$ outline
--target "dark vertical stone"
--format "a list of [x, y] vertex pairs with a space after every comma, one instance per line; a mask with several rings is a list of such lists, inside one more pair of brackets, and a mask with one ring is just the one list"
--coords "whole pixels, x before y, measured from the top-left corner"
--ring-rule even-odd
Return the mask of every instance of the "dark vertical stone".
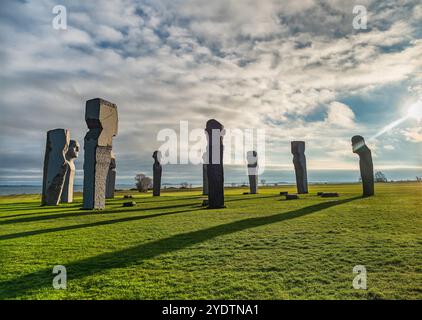
[[207, 133], [208, 147], [207, 145], [208, 159], [207, 171], [208, 181], [208, 190], [209, 208], [224, 208], [224, 181], [223, 158], [223, 137], [225, 132], [223, 125], [214, 119], [207, 121], [205, 132]]
[[297, 190], [298, 194], [307, 194], [308, 192], [307, 169], [306, 165], [305, 148], [305, 141], [291, 141], [291, 151], [293, 155], [293, 162], [295, 170], [296, 182]]
[[70, 141], [70, 135], [68, 130], [62, 129], [55, 129], [47, 132], [46, 148], [44, 161], [42, 197], [41, 204], [44, 205], [58, 205], [60, 202], [62, 192], [68, 167], [68, 163], [66, 159], [66, 153], [67, 153]]
[[153, 156], [154, 160], [153, 169], [153, 196], [160, 196], [161, 185], [162, 167], [160, 162], [161, 160], [161, 155], [160, 151], [154, 151]]
[[109, 168], [106, 180], [106, 199], [113, 199], [114, 197], [115, 190], [116, 172], [116, 161], [115, 156], [112, 152], [111, 157], [111, 159]]
[[84, 139], [84, 176], [83, 199], [83, 209], [105, 209], [106, 181], [110, 166], [112, 151], [112, 145], [113, 137], [117, 134], [118, 128], [118, 118], [116, 105], [102, 99], [98, 98], [86, 101], [86, 106], [85, 119], [89, 130]]
[[373, 163], [372, 158], [371, 151], [365, 143], [363, 136], [356, 135], [351, 138], [352, 143], [353, 153], [358, 154], [360, 159], [359, 163], [360, 167], [360, 171], [363, 189], [363, 197], [370, 196], [374, 196], [374, 180]]
[[257, 152], [255, 151], [251, 151], [247, 152], [247, 158], [248, 166], [247, 164], [248, 170], [248, 174], [250, 189], [250, 194], [255, 194], [257, 193], [258, 181], [258, 172], [257, 174], [258, 168], [258, 161]]

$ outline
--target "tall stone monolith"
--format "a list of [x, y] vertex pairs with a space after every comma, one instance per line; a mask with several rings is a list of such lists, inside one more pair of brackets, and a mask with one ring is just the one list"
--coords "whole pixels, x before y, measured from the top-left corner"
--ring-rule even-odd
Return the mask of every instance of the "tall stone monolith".
[[114, 154], [112, 151], [111, 155], [111, 159], [109, 168], [106, 180], [106, 199], [113, 199], [114, 197], [115, 190], [116, 172], [116, 159]]
[[247, 164], [249, 182], [250, 188], [250, 194], [255, 194], [257, 193], [258, 183], [258, 159], [257, 152], [255, 151], [248, 151], [247, 154], [247, 158], [248, 166]]
[[106, 180], [110, 166], [112, 149], [113, 136], [117, 135], [118, 129], [118, 114], [116, 105], [100, 98], [86, 101], [86, 108], [85, 119], [89, 130], [84, 139], [84, 176], [83, 199], [83, 209], [101, 209], [105, 208], [105, 200]]
[[154, 160], [153, 169], [153, 196], [160, 196], [161, 186], [162, 167], [161, 164], [161, 152], [159, 151], [154, 151], [153, 156]]
[[75, 140], [70, 140], [69, 146], [68, 150], [66, 154], [66, 159], [68, 163], [68, 167], [66, 175], [62, 193], [61, 198], [61, 202], [66, 203], [72, 203], [73, 201], [74, 180], [75, 174], [75, 166], [74, 161], [78, 156], [80, 148], [79, 143]]
[[215, 119], [212, 119], [207, 122], [205, 132], [206, 130], [208, 144], [207, 148], [208, 156], [207, 174], [208, 178], [208, 208], [224, 208], [224, 181], [223, 158], [223, 137], [225, 133], [223, 125]]
[[67, 153], [70, 141], [70, 134], [68, 129], [55, 129], [47, 132], [46, 147], [43, 172], [43, 184], [41, 205], [57, 205], [59, 204], [68, 168], [68, 163], [66, 159], [66, 153]]
[[295, 170], [296, 181], [297, 191], [300, 194], [308, 194], [308, 187], [307, 172], [305, 152], [305, 141], [291, 141], [291, 151], [293, 155], [293, 162]]
[[365, 143], [364, 137], [357, 135], [352, 137], [351, 142], [352, 140], [352, 145], [353, 153], [359, 154], [360, 162], [359, 160], [360, 171], [363, 189], [363, 196], [365, 197], [374, 195], [374, 180], [373, 163], [372, 158], [371, 151]]

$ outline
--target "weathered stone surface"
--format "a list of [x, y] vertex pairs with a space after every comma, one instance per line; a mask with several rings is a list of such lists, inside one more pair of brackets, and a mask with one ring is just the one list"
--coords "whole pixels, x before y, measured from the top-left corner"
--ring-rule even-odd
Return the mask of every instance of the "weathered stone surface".
[[287, 194], [286, 196], [285, 194], [286, 200], [294, 200], [299, 199], [298, 195], [294, 194]]
[[324, 198], [337, 197], [339, 197], [339, 194], [334, 192], [330, 192], [330, 193], [323, 192], [320, 196]]
[[257, 152], [255, 151], [248, 151], [247, 154], [247, 158], [248, 166], [247, 164], [248, 172], [249, 184], [250, 188], [250, 192], [251, 194], [255, 194], [257, 193], [258, 185], [258, 159]]
[[55, 129], [47, 132], [46, 148], [44, 162], [43, 176], [42, 205], [57, 205], [59, 204], [68, 168], [68, 163], [66, 159], [66, 153], [67, 153], [70, 141], [70, 134], [68, 130], [64, 129]]
[[208, 176], [207, 172], [208, 160], [208, 156], [207, 152], [204, 152], [203, 157], [203, 164], [202, 168], [203, 178], [203, 195], [208, 195]]
[[106, 196], [105, 194], [106, 199], [113, 199], [114, 197], [115, 190], [116, 172], [116, 159], [114, 154], [112, 151], [111, 156], [110, 164], [106, 180]]
[[89, 130], [84, 139], [84, 175], [83, 206], [84, 209], [101, 209], [105, 208], [105, 198], [106, 180], [110, 166], [112, 149], [112, 141], [118, 130], [118, 117], [116, 105], [102, 99], [98, 98], [86, 101], [86, 110], [85, 119], [88, 126]]
[[307, 194], [308, 192], [307, 170], [306, 165], [306, 158], [304, 153], [305, 151], [305, 141], [291, 141], [291, 151], [293, 155], [293, 162], [295, 170], [297, 190], [298, 194]]
[[209, 201], [207, 200], [203, 200], [202, 205], [203, 207], [208, 206], [209, 206]]
[[364, 138], [361, 136], [357, 135], [352, 137], [351, 142], [352, 140], [352, 145], [353, 153], [359, 154], [360, 162], [359, 161], [363, 190], [363, 196], [370, 196], [374, 195], [374, 180], [373, 163], [372, 158], [371, 151], [365, 143]]
[[136, 202], [134, 201], [129, 201], [131, 202], [126, 202], [121, 205], [124, 207], [132, 207], [136, 206]]
[[208, 183], [208, 192], [209, 208], [224, 208], [224, 181], [223, 158], [223, 137], [225, 133], [223, 125], [215, 119], [212, 119], [207, 122], [205, 131], [207, 135], [208, 147], [207, 145], [208, 161], [207, 169]]
[[66, 159], [68, 163], [68, 167], [61, 197], [61, 202], [66, 203], [73, 203], [73, 189], [74, 185], [75, 167], [74, 161], [78, 156], [80, 149], [79, 143], [75, 140], [70, 140], [69, 146], [68, 150], [66, 154]]
[[153, 169], [153, 196], [160, 196], [161, 185], [162, 169], [161, 160], [162, 156], [160, 151], [154, 151], [153, 156], [154, 160]]

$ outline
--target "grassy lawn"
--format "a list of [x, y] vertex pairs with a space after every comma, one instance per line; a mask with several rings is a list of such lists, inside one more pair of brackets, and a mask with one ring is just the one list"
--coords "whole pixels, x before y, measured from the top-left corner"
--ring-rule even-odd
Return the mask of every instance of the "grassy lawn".
[[[0, 197], [0, 299], [402, 299], [422, 299], [422, 184], [412, 183], [376, 184], [377, 196], [362, 200], [360, 185], [315, 185], [310, 187], [310, 194], [289, 202], [278, 195], [279, 191], [295, 192], [293, 187], [261, 188], [259, 195], [241, 195], [247, 189], [226, 189], [226, 209], [210, 210], [201, 207], [202, 197], [200, 191], [178, 192], [164, 192], [161, 197], [154, 198], [149, 194], [133, 193], [137, 206], [132, 208], [123, 208], [123, 193], [118, 193], [116, 199], [107, 202], [107, 209], [100, 212], [80, 211], [82, 196], [78, 194], [74, 203], [55, 207], [40, 207], [38, 195], [6, 196]], [[355, 265], [365, 265], [368, 273], [368, 290], [354, 290], [351, 283], [356, 275], [351, 271]], [[54, 290], [52, 286], [54, 265], [66, 265], [68, 276], [67, 290]], [[317, 191], [337, 191], [342, 195], [338, 198], [320, 198], [315, 195]]]

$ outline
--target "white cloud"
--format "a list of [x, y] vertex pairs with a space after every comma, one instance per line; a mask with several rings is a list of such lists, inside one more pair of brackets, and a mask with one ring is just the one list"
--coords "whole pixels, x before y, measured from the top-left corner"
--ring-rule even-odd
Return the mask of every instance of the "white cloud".
[[[274, 163], [290, 162], [290, 154], [279, 152], [292, 139], [306, 139], [313, 161], [335, 161], [345, 164], [352, 159], [349, 140], [352, 135], [372, 130], [356, 119], [352, 107], [338, 101], [350, 94], [360, 95], [367, 90], [406, 81], [411, 87], [416, 88], [420, 77], [422, 43], [417, 38], [415, 26], [421, 10], [416, 1], [402, 1], [402, 6], [392, 2], [386, 9], [377, 1], [364, 1], [371, 13], [369, 23], [371, 30], [357, 33], [352, 27], [352, 2], [332, 0], [323, 5], [313, 0], [299, 1], [176, 0], [150, 1], [73, 1], [68, 4], [68, 31], [59, 32], [51, 28], [53, 1], [15, 3], [7, 1], [1, 7], [11, 7], [3, 13], [10, 16], [0, 20], [2, 46], [0, 50], [1, 74], [0, 103], [2, 109], [0, 150], [9, 150], [11, 141], [24, 147], [43, 150], [45, 130], [56, 127], [70, 127], [73, 135], [82, 140], [86, 129], [82, 114], [85, 100], [99, 96], [119, 104], [120, 130], [115, 146], [120, 156], [128, 161], [141, 162], [158, 146], [154, 135], [164, 127], [177, 127], [180, 120], [189, 120], [192, 127], [202, 128], [206, 120], [213, 117], [220, 119], [228, 127], [247, 127], [266, 128], [271, 141], [278, 144], [269, 160]], [[304, 120], [316, 113], [322, 114], [325, 108], [328, 113], [326, 119]], [[408, 133], [408, 139], [414, 139], [414, 133]], [[395, 111], [393, 105], [386, 113]]]
[[350, 108], [350, 107], [340, 102], [334, 101], [327, 106], [328, 111], [327, 118], [327, 122], [332, 125], [344, 128], [355, 128], [355, 116], [354, 112]]
[[404, 135], [408, 141], [415, 142], [422, 142], [422, 127], [416, 127], [414, 128], [404, 129], [403, 132]]

